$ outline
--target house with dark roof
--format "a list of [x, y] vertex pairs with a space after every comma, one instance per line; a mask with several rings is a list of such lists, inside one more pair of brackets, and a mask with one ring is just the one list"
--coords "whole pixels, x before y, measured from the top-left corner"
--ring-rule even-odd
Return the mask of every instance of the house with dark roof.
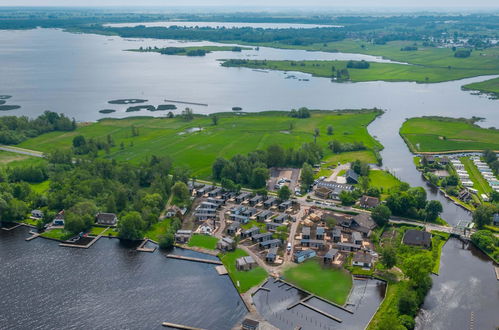
[[249, 222], [249, 217], [241, 215], [234, 214], [230, 214], [229, 217], [230, 220], [239, 222], [243, 224], [245, 224]]
[[277, 257], [278, 248], [276, 247], [272, 247], [274, 248], [270, 248], [265, 258], [266, 262], [270, 263], [274, 263]]
[[305, 226], [303, 227], [302, 228], [302, 239], [310, 239], [311, 237], [311, 228], [306, 226]]
[[209, 202], [205, 201], [207, 202], [203, 202], [197, 207], [201, 208], [210, 209], [218, 209], [219, 205], [219, 204]]
[[300, 263], [308, 259], [310, 259], [316, 256], [316, 252], [315, 251], [310, 249], [305, 249], [307, 250], [296, 251], [293, 256], [294, 260], [296, 263]]
[[358, 232], [352, 232], [352, 236], [351, 234], [352, 239], [352, 243], [359, 245], [362, 245], [363, 239], [362, 240], [362, 235]]
[[324, 256], [323, 260], [325, 264], [330, 264], [334, 262], [338, 256], [339, 255], [339, 251], [338, 250], [333, 248], [334, 249], [330, 249]]
[[373, 256], [365, 251], [361, 252], [361, 251], [354, 253], [352, 260], [352, 265], [355, 266], [359, 266], [365, 268], [371, 268], [373, 264]]
[[113, 213], [98, 213], [96, 216], [96, 220], [98, 224], [103, 225], [110, 226], [114, 226], [116, 225], [118, 220], [116, 215]]
[[266, 232], [268, 233], [264, 233], [256, 234], [252, 235], [252, 241], [255, 242], [261, 242], [272, 239], [272, 233]]
[[281, 223], [281, 224], [288, 219], [289, 216], [285, 214], [281, 214], [279, 215], [273, 219], [273, 222], [277, 223]]
[[359, 179], [359, 176], [354, 170], [350, 169], [348, 170], [347, 171], [345, 176], [346, 178], [346, 182], [349, 184], [357, 184]]
[[325, 228], [323, 227], [318, 226], [316, 229], [316, 239], [319, 240], [324, 240], [325, 236]]
[[379, 198], [374, 197], [365, 195], [360, 198], [360, 206], [364, 208], [373, 208], [379, 205], [380, 203], [380, 202]]
[[250, 197], [250, 193], [246, 192], [244, 192], [240, 194], [235, 198], [236, 203], [241, 203], [248, 199]]
[[65, 222], [64, 210], [61, 210], [54, 218], [52, 224], [55, 226], [64, 226]]
[[263, 211], [258, 214], [257, 215], [257, 221], [263, 221], [267, 219], [273, 215], [274, 214], [270, 211], [264, 210], [266, 211]]
[[269, 208], [278, 204], [278, 200], [274, 197], [269, 197], [264, 203], [264, 207], [267, 208]]
[[493, 220], [493, 225], [495, 226], [499, 226], [499, 215], [497, 212], [495, 215], [494, 213]]
[[402, 240], [404, 244], [412, 246], [418, 246], [427, 248], [431, 247], [431, 234], [425, 231], [413, 229], [408, 229], [405, 233]]
[[177, 230], [177, 231], [174, 236], [175, 242], [179, 244], [183, 244], [187, 243], [190, 239], [192, 235], [192, 230]]
[[250, 238], [254, 235], [258, 234], [260, 231], [260, 229], [258, 227], [254, 226], [252, 228], [242, 231], [241, 236], [241, 238]]
[[329, 199], [331, 198], [332, 190], [328, 188], [324, 187], [319, 187], [314, 190], [315, 197], [316, 196], [323, 199]]
[[246, 271], [250, 270], [255, 267], [256, 267], [256, 263], [252, 257], [250, 256], [246, 256], [236, 259], [236, 266], [237, 270], [242, 271]]
[[269, 231], [275, 231], [280, 227], [286, 227], [286, 225], [282, 223], [268, 222], [270, 223], [266, 223], [266, 229]]
[[211, 198], [207, 198], [207, 202], [211, 203], [216, 204], [219, 206], [224, 205], [225, 203], [225, 199], [223, 198], [217, 198], [209, 197]]
[[260, 195], [257, 195], [255, 196], [249, 200], [249, 204], [252, 206], [258, 205], [257, 204], [262, 202], [264, 198]]
[[354, 186], [350, 184], [344, 184], [328, 181], [318, 181], [316, 190], [320, 188], [326, 188], [331, 190], [329, 197], [330, 198], [334, 200], [339, 200], [339, 197], [342, 191], [347, 191], [349, 192], [354, 190]]
[[272, 240], [267, 240], [259, 243], [259, 247], [263, 249], [269, 249], [275, 247], [279, 247], [281, 244], [281, 240], [279, 239], [270, 239]]
[[338, 242], [336, 245], [337, 248], [341, 251], [346, 251], [353, 252], [357, 251], [361, 249], [361, 245], [356, 244], [352, 243], [342, 242]]
[[227, 237], [224, 237], [220, 239], [217, 244], [217, 249], [219, 249], [221, 251], [232, 251], [235, 249], [236, 245], [235, 241], [231, 238]]
[[422, 160], [428, 164], [433, 164], [435, 161], [435, 157], [432, 155], [424, 155]]
[[285, 211], [292, 206], [292, 201], [289, 200], [284, 202], [280, 204], [279, 205], [279, 210], [283, 212]]
[[218, 196], [222, 194], [222, 188], [216, 188], [214, 189], [209, 192], [208, 191], [208, 196], [210, 197], [214, 197]]
[[307, 247], [319, 249], [321, 250], [325, 248], [325, 242], [324, 240], [310, 239], [303, 239], [300, 241], [300, 245], [304, 247]]
[[369, 214], [361, 213], [353, 217], [343, 217], [338, 224], [342, 227], [361, 232], [364, 237], [369, 237], [372, 231], [376, 226], [375, 222], [374, 222]]
[[250, 207], [246, 208], [240, 213], [245, 216], [250, 217], [256, 214], [258, 211], [257, 209]]
[[44, 215], [44, 213], [40, 210], [32, 210], [31, 212], [31, 216], [36, 219], [42, 219]]
[[259, 326], [259, 322], [255, 320], [246, 318], [246, 319], [243, 320], [242, 325], [242, 329], [245, 330], [257, 330]]
[[227, 229], [227, 234], [232, 236], [236, 235], [236, 234], [239, 229], [241, 225], [241, 223], [237, 221], [236, 221], [232, 223], [231, 223]]

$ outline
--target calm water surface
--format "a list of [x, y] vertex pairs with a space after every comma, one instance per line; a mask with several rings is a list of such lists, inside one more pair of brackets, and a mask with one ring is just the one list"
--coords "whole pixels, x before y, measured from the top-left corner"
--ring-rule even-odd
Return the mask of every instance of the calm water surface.
[[[28, 31], [0, 31], [0, 60], [2, 64], [0, 94], [14, 95], [8, 103], [22, 105], [21, 109], [8, 112], [10, 114], [36, 116], [44, 110], [63, 112], [82, 121], [92, 121], [104, 117], [96, 111], [106, 108], [118, 109], [111, 117], [127, 117], [126, 108], [107, 104], [108, 100], [123, 98], [147, 98], [150, 104], [157, 105], [168, 99], [207, 103], [209, 107], [191, 106], [197, 114], [230, 111], [233, 106], [241, 106], [245, 111], [286, 110], [303, 106], [318, 109], [350, 109], [378, 107], [386, 110], [385, 114], [369, 126], [369, 130], [385, 147], [382, 153], [385, 167], [401, 179], [415, 186], [424, 186], [427, 190], [429, 198], [440, 200], [444, 207], [443, 218], [453, 225], [462, 219], [470, 219], [468, 212], [449, 202], [441, 195], [427, 187], [412, 163], [412, 156], [397, 132], [406, 118], [425, 115], [439, 115], [457, 117], [477, 116], [487, 118], [481, 125], [499, 127], [499, 101], [462, 91], [460, 87], [465, 84], [490, 78], [481, 77], [436, 84], [423, 84], [396, 82], [337, 83], [325, 78], [314, 78], [304, 74], [295, 74], [299, 78], [306, 78], [311, 80], [286, 79], [284, 72], [261, 72], [243, 68], [222, 68], [217, 60], [221, 58], [280, 59], [296, 60], [318, 59], [364, 59], [372, 61], [386, 61], [379, 58], [364, 55], [312, 52], [263, 48], [238, 53], [228, 52], [216, 52], [200, 58], [143, 53], [124, 52], [125, 49], [152, 46], [206, 45], [215, 43], [203, 42], [199, 43], [144, 39], [127, 40], [116, 37], [70, 34], [55, 30], [40, 29]], [[460, 301], [463, 306], [474, 304], [486, 319], [486, 329], [492, 324], [499, 324], [494, 314], [499, 308], [499, 286], [485, 271], [485, 266], [475, 267], [473, 261], [480, 260], [468, 250], [460, 250], [456, 256], [451, 244], [447, 244], [443, 256], [442, 275], [435, 279], [436, 284], [425, 304], [425, 316], [430, 315], [432, 322], [446, 328], [446, 320], [462, 317], [462, 311], [431, 303], [438, 293], [438, 281], [446, 279], [445, 265], [451, 265], [457, 289], [447, 290], [447, 301]], [[496, 298], [491, 301], [474, 299], [471, 294], [463, 295], [461, 288], [468, 287], [470, 278], [474, 278], [474, 288], [479, 292], [489, 292]], [[177, 286], [172, 293], [177, 300], [177, 292], [185, 289]], [[431, 328], [431, 323], [420, 322], [422, 328]], [[50, 272], [42, 269], [43, 277], [50, 278]], [[153, 115], [145, 110], [134, 114]], [[15, 244], [10, 240], [6, 245]], [[23, 264], [15, 267], [28, 267]], [[13, 256], [20, 258], [21, 253]], [[57, 258], [51, 253], [50, 258]]]
[[[141, 253], [120, 244], [118, 239], [102, 238], [89, 249], [62, 248], [55, 242], [39, 238], [27, 243], [24, 238], [29, 236], [27, 229], [19, 228], [10, 232], [0, 231], [0, 329], [161, 329], [161, 323], [166, 321], [211, 329], [229, 329], [242, 319], [247, 312], [228, 276], [219, 276], [212, 265], [168, 259], [161, 253]], [[178, 253], [194, 253], [191, 251], [174, 251]]]

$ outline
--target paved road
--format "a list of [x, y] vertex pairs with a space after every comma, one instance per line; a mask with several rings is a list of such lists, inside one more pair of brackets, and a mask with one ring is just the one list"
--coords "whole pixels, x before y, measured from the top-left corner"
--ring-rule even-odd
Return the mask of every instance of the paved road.
[[4, 145], [0, 145], [0, 150], [7, 151], [15, 153], [27, 155], [37, 157], [44, 158], [43, 153], [37, 151], [9, 146]]

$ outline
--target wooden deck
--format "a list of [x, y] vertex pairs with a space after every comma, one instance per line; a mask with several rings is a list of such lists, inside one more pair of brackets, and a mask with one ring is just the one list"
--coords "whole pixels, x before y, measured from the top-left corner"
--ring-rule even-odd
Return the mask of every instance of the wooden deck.
[[136, 251], [142, 252], [146, 252], [153, 253], [156, 249], [156, 247], [152, 248], [146, 248], [145, 245], [150, 241], [149, 239], [145, 239], [136, 249]]
[[167, 257], [170, 258], [182, 260], [198, 262], [205, 263], [220, 265], [224, 265], [223, 264], [221, 261], [217, 260], [212, 260], [199, 258], [183, 256], [171, 254], [168, 254]]
[[168, 322], [164, 322], [163, 321], [162, 326], [167, 327], [178, 329], [189, 330], [205, 330], [205, 329], [193, 327], [188, 326], [174, 323]]

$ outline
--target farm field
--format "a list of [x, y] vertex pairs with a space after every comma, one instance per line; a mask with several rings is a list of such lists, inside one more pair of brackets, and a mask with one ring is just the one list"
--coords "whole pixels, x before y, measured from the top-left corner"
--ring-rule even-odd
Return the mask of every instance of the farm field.
[[[80, 126], [75, 132], [52, 132], [26, 141], [18, 145], [24, 148], [45, 152], [57, 149], [70, 149], [74, 136], [83, 135], [86, 139], [105, 140], [109, 134], [115, 142], [108, 155], [101, 151], [100, 156], [137, 164], [154, 155], [171, 157], [176, 165], [185, 165], [190, 167], [193, 175], [199, 178], [210, 178], [212, 162], [218, 157], [229, 158], [239, 153], [243, 154], [259, 149], [263, 149], [272, 144], [278, 144], [286, 148], [292, 147], [296, 148], [305, 143], [314, 142], [314, 129], [318, 127], [321, 133], [316, 142], [323, 147], [326, 157], [333, 155], [327, 150], [327, 143], [334, 138], [343, 142], [361, 141], [371, 150], [361, 151], [362, 155], [375, 163], [375, 158], [372, 148], [381, 148], [381, 145], [370, 136], [367, 130], [367, 125], [382, 113], [378, 110], [360, 110], [355, 111], [312, 111], [311, 118], [301, 119], [288, 117], [287, 112], [268, 112], [238, 115], [231, 113], [218, 114], [219, 120], [218, 125], [213, 125], [211, 118], [206, 116], [197, 116], [190, 122], [178, 117], [173, 119], [144, 117], [134, 117], [123, 119], [105, 119], [93, 124]], [[334, 126], [334, 136], [325, 134], [328, 125]], [[346, 156], [343, 162], [356, 160], [357, 153]], [[132, 136], [132, 127], [137, 127], [139, 136]], [[341, 155], [334, 155], [334, 159]]]
[[400, 133], [410, 148], [412, 152], [435, 152], [470, 151], [474, 150], [481, 151], [485, 149], [499, 150], [499, 130], [482, 128], [468, 121], [458, 119], [438, 117], [423, 117], [419, 118], [412, 118], [403, 123]]

